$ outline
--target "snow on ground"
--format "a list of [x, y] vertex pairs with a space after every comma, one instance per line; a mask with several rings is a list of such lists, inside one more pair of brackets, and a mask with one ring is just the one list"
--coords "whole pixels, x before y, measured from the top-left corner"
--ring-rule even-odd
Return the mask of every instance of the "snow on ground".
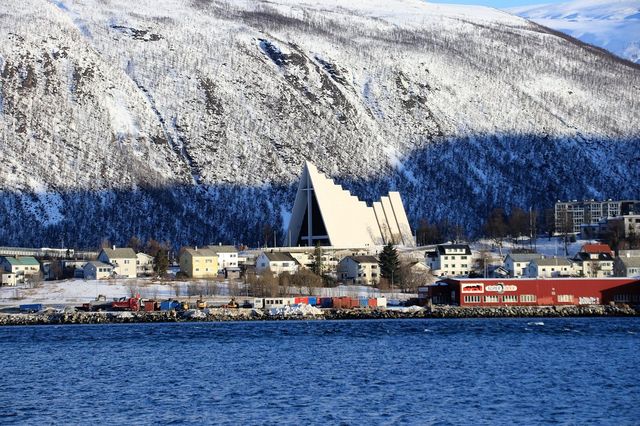
[[522, 242], [517, 244], [511, 241], [504, 241], [501, 250], [492, 240], [480, 240], [471, 244], [472, 250], [477, 250], [488, 249], [494, 253], [500, 253], [504, 256], [516, 249], [524, 248], [529, 249], [531, 248], [537, 252], [548, 256], [569, 257], [573, 257], [584, 244], [594, 243], [594, 240], [581, 240], [579, 239], [574, 242], [570, 242], [568, 246], [568, 256], [565, 255], [563, 241], [561, 237], [553, 237], [550, 239], [546, 237], [536, 238], [534, 243], [530, 245], [528, 240]]

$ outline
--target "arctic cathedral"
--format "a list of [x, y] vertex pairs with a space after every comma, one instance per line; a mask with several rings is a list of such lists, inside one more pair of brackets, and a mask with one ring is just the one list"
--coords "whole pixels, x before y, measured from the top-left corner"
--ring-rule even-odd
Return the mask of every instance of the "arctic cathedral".
[[330, 246], [340, 248], [364, 248], [378, 246], [390, 243], [413, 247], [415, 244], [402, 201], [399, 192], [391, 192], [370, 206], [318, 171], [312, 163], [306, 162], [303, 168], [290, 220], [286, 243], [290, 246]]

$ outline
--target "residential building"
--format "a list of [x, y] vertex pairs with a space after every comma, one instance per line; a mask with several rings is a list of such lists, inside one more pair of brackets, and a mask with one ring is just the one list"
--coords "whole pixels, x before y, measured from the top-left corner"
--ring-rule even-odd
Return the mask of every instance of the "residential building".
[[444, 277], [447, 276], [464, 276], [469, 275], [473, 267], [473, 256], [470, 247], [465, 244], [448, 244], [436, 246], [436, 251], [426, 253], [426, 263], [429, 267], [433, 275]]
[[597, 278], [613, 276], [613, 265], [614, 261], [611, 248], [606, 244], [585, 244], [575, 256], [573, 260], [575, 273], [581, 276]]
[[337, 276], [339, 281], [356, 284], [369, 285], [374, 285], [378, 283], [380, 279], [380, 270], [378, 260], [376, 257], [368, 255], [364, 255], [362, 256], [347, 256], [340, 261], [337, 266]]
[[544, 255], [537, 253], [509, 253], [505, 258], [503, 263], [505, 268], [508, 273], [509, 277], [519, 278], [525, 276], [526, 269], [531, 261], [535, 259], [540, 259], [544, 258]]
[[0, 286], [16, 286], [17, 282], [17, 276], [15, 273], [4, 271], [4, 270], [0, 268]]
[[145, 253], [139, 252], [141, 253], [136, 253], [136, 272], [138, 276], [150, 276], [154, 274], [155, 261], [154, 257]]
[[555, 205], [555, 224], [556, 232], [560, 232], [568, 226], [571, 228], [571, 232], [580, 232], [582, 225], [596, 224], [603, 219], [630, 214], [640, 214], [640, 201], [636, 200], [630, 200], [616, 201], [610, 200], [602, 201], [588, 200], [580, 201], [575, 200], [568, 202], [562, 202], [558, 201]]
[[395, 244], [411, 247], [416, 246], [399, 192], [391, 192], [369, 206], [319, 171], [312, 163], [306, 162], [303, 168], [286, 236], [285, 246], [329, 246], [341, 248], [370, 248], [391, 242]]
[[614, 261], [614, 276], [619, 277], [640, 277], [640, 256], [619, 256]]
[[114, 268], [112, 265], [98, 261], [88, 261], [83, 267], [84, 279], [89, 280], [97, 280], [106, 279], [111, 278], [114, 272]]
[[291, 254], [287, 252], [263, 252], [256, 258], [256, 273], [261, 274], [269, 269], [276, 276], [284, 272], [287, 272], [292, 274], [298, 271], [299, 264]]
[[126, 278], [137, 278], [137, 259], [135, 251], [131, 248], [117, 248], [114, 246], [111, 248], [103, 248], [100, 252], [97, 259], [98, 261], [112, 265], [115, 275]]
[[608, 219], [605, 226], [607, 231], [612, 230], [618, 230], [621, 237], [628, 238], [632, 236], [640, 237], [640, 214], [632, 214], [610, 218]]
[[40, 264], [33, 256], [24, 256], [12, 257], [6, 256], [8, 257], [3, 257], [0, 263], [0, 269], [4, 269], [5, 271], [16, 275], [17, 282], [23, 282], [40, 276]]
[[218, 262], [218, 254], [213, 250], [206, 248], [196, 248], [185, 248], [183, 249], [179, 259], [181, 273], [182, 272], [190, 278], [213, 278], [218, 276], [219, 267]]
[[214, 245], [206, 247], [218, 254], [218, 266], [220, 270], [228, 268], [238, 268], [239, 264], [238, 251], [235, 246], [229, 245]]
[[524, 276], [528, 278], [545, 278], [568, 277], [573, 275], [574, 271], [572, 263], [569, 259], [553, 257], [551, 258], [532, 259], [525, 270], [526, 271]]

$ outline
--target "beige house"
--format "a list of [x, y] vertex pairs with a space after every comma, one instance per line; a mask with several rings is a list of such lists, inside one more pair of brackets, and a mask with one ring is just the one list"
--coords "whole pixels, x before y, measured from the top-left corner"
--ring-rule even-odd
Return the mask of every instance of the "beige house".
[[110, 264], [113, 266], [113, 270], [117, 276], [128, 278], [137, 278], [137, 259], [135, 251], [131, 248], [117, 248], [114, 246], [111, 248], [103, 248], [100, 252], [97, 260], [104, 263]]
[[612, 256], [612, 252], [609, 246], [605, 244], [585, 244], [573, 259], [575, 272], [578, 275], [586, 277], [599, 278], [613, 276], [614, 260]]
[[288, 252], [263, 252], [256, 258], [256, 272], [259, 274], [269, 270], [276, 276], [284, 272], [287, 272], [292, 274], [297, 272], [300, 265], [296, 259]]
[[149, 255], [141, 252], [136, 254], [136, 269], [137, 275], [142, 276], [149, 275], [153, 275], [154, 271], [154, 263], [155, 265], [154, 257]]
[[213, 278], [218, 276], [219, 267], [218, 262], [218, 255], [214, 250], [207, 248], [198, 249], [196, 246], [195, 248], [187, 248], [183, 249], [179, 259], [181, 272], [191, 278]]
[[378, 283], [380, 279], [380, 271], [377, 257], [372, 256], [368, 256], [349, 256], [344, 258], [338, 263], [337, 270], [337, 276], [340, 281], [356, 284], [369, 285], [374, 285]]
[[91, 261], [86, 263], [83, 267], [84, 277], [87, 280], [96, 280], [107, 279], [111, 277], [113, 273], [113, 266], [99, 261]]

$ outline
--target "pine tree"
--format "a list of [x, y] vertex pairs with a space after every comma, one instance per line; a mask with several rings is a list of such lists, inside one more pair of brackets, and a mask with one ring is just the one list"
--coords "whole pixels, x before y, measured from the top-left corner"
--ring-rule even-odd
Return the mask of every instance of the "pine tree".
[[390, 241], [383, 249], [383, 250], [379, 256], [379, 264], [381, 273], [381, 277], [391, 281], [392, 286], [395, 280], [399, 277], [398, 273], [399, 271], [400, 263], [398, 257], [397, 251], [393, 244]]
[[154, 257], [154, 270], [158, 277], [162, 277], [166, 275], [169, 264], [168, 253], [165, 247], [159, 249], [156, 253]]
[[314, 250], [313, 258], [313, 262], [311, 266], [311, 270], [318, 276], [322, 276], [323, 270], [322, 258], [323, 254], [322, 248], [320, 246], [318, 242]]

